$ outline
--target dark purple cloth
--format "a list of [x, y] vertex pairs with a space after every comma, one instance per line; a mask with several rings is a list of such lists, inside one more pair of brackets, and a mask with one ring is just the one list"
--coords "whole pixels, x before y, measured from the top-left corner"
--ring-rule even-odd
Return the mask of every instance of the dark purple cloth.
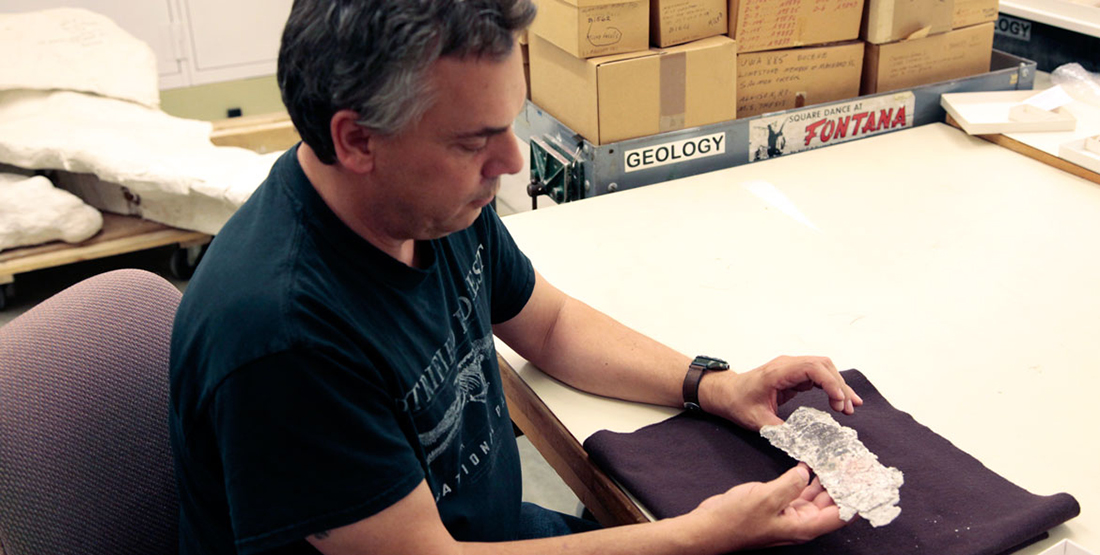
[[[865, 402], [852, 416], [832, 412], [821, 389], [803, 393], [779, 409], [784, 419], [801, 404], [830, 412], [841, 424], [858, 430], [859, 439], [886, 465], [902, 470], [906, 481], [900, 490], [901, 515], [888, 525], [876, 529], [863, 520], [806, 544], [769, 550], [768, 554], [887, 554], [910, 553], [944, 555], [998, 555], [1045, 537], [1047, 530], [1080, 514], [1078, 502], [1066, 492], [1048, 496], [1034, 495], [1004, 479], [907, 414], [892, 407], [861, 373], [850, 369], [841, 374]], [[745, 482], [773, 480], [796, 463], [757, 434], [711, 416], [685, 413], [629, 434], [599, 431], [583, 443], [592, 459], [627, 488], [658, 518], [686, 514], [706, 498]]]

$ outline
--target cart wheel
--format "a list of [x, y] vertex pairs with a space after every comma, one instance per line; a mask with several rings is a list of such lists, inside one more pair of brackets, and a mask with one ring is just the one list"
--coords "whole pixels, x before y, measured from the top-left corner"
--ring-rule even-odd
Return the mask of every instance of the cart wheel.
[[172, 252], [169, 259], [169, 271], [176, 279], [189, 279], [193, 274], [204, 254], [208, 244], [201, 245], [193, 245], [186, 247], [181, 247]]
[[0, 311], [5, 310], [11, 302], [15, 294], [15, 290], [14, 283], [7, 283], [9, 284], [0, 285]]

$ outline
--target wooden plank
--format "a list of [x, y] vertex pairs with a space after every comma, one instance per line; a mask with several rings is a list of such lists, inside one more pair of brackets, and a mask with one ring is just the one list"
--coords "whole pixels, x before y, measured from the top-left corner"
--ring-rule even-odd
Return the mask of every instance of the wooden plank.
[[[1011, 138], [1003, 134], [984, 134], [974, 136], [1037, 160], [1043, 163], [1100, 185], [1100, 174], [1083, 167]], [[948, 114], [946, 118], [946, 123], [962, 130], [958, 122]]]
[[284, 151], [299, 141], [299, 136], [291, 121], [286, 113], [276, 113], [239, 117], [213, 122], [214, 128], [211, 134], [211, 143], [220, 146], [234, 146], [248, 149], [261, 153]]
[[10, 282], [13, 275], [21, 273], [130, 252], [174, 244], [190, 245], [208, 242], [212, 236], [200, 232], [183, 230], [135, 217], [104, 213], [104, 226], [95, 236], [81, 243], [73, 244], [57, 241], [41, 245], [19, 248], [0, 252], [0, 283]]
[[498, 354], [501, 377], [511, 417], [516, 426], [520, 428], [551, 466], [603, 526], [613, 526], [650, 521], [617, 484], [591, 461], [581, 445], [504, 359]]

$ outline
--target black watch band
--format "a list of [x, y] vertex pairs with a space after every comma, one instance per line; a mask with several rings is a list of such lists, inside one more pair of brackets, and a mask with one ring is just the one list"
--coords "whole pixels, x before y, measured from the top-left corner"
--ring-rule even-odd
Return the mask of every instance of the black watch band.
[[705, 356], [697, 356], [690, 365], [684, 380], [683, 385], [682, 394], [684, 402], [684, 408], [691, 411], [701, 411], [698, 394], [701, 380], [704, 374], [709, 371], [721, 371], [728, 370], [729, 366], [727, 362], [716, 358]]

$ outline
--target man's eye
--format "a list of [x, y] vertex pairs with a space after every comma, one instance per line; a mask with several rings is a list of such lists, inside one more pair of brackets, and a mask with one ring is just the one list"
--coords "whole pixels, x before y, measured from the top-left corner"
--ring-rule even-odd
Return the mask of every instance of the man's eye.
[[481, 151], [485, 149], [487, 145], [488, 141], [484, 139], [476, 141], [459, 143], [459, 147], [464, 150], [471, 153], [476, 153]]

